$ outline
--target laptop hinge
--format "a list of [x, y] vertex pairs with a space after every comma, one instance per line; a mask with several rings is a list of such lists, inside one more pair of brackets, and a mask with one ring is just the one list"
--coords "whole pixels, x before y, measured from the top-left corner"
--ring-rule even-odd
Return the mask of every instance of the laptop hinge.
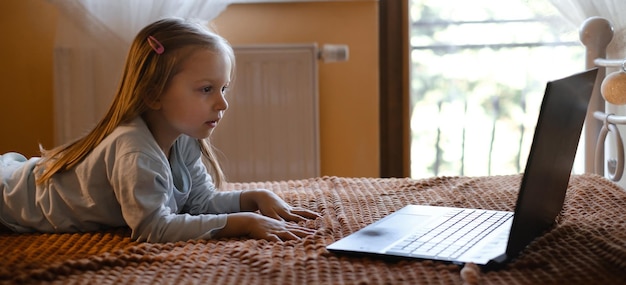
[[486, 271], [494, 270], [498, 270], [504, 267], [505, 263], [508, 261], [509, 257], [506, 253], [504, 253], [492, 259], [486, 264], [482, 268]]

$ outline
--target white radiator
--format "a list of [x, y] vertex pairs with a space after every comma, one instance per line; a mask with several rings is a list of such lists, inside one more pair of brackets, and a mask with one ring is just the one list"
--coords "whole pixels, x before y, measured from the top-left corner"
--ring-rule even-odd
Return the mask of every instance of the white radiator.
[[246, 182], [301, 179], [320, 176], [318, 93], [317, 46], [314, 44], [300, 45], [281, 45], [235, 46], [236, 62], [236, 75], [232, 89], [227, 94], [229, 107], [212, 136], [212, 142], [222, 154], [219, 159], [229, 182]]

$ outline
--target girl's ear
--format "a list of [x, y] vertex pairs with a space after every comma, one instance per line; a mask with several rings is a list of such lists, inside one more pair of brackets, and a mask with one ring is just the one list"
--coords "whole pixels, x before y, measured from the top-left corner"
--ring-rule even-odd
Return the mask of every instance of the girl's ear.
[[153, 92], [150, 92], [149, 95], [144, 96], [143, 101], [144, 104], [149, 108], [153, 110], [157, 110], [161, 109], [161, 105], [160, 98], [158, 95]]

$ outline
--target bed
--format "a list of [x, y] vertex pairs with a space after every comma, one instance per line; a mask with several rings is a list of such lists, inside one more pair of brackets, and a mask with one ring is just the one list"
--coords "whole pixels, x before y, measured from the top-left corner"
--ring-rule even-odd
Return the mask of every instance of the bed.
[[[409, 204], [467, 207], [513, 211], [522, 175], [474, 177], [433, 177], [429, 179], [321, 177], [297, 180], [241, 183], [227, 183], [224, 190], [264, 188], [272, 190], [292, 205], [308, 208], [321, 213], [323, 217], [301, 223], [305, 226], [316, 229], [316, 233], [301, 240], [280, 243], [242, 238], [178, 242], [158, 244], [130, 241], [130, 230], [123, 228], [100, 232], [67, 234], [0, 234], [0, 284], [28, 283], [91, 284], [376, 284], [626, 284], [626, 191], [614, 182], [615, 174], [611, 172], [608, 178], [597, 171], [571, 176], [563, 211], [557, 217], [555, 226], [528, 246], [518, 257], [500, 270], [484, 271], [472, 264], [458, 265], [442, 262], [346, 255], [328, 252], [325, 246]], [[602, 132], [602, 123], [595, 132]]]

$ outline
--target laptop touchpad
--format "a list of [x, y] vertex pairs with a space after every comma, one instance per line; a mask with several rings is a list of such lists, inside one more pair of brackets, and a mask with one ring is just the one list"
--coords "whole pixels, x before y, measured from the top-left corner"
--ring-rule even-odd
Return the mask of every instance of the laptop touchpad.
[[354, 233], [351, 238], [351, 244], [358, 245], [360, 250], [373, 251], [378, 251], [383, 249], [396, 240], [416, 231], [419, 226], [428, 221], [431, 216], [426, 215], [404, 214], [397, 213], [399, 214], [389, 216], [386, 218], [378, 222], [364, 228]]
[[402, 214], [398, 213], [398, 214], [389, 216], [389, 217], [381, 221], [363, 229], [365, 235], [370, 235], [374, 236], [383, 235], [405, 235], [411, 232], [414, 232], [419, 225], [429, 220], [430, 216], [426, 215], [406, 214]]

